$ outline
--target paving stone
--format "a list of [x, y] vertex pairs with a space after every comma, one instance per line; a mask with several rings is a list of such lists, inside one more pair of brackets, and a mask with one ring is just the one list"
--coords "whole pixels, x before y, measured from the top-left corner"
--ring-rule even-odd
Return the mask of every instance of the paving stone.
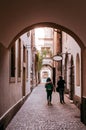
[[59, 96], [57, 92], [53, 92], [52, 99], [52, 106], [49, 106], [47, 105], [46, 94], [45, 88], [43, 84], [41, 84], [33, 90], [31, 94], [28, 98], [24, 104], [18, 112], [11, 121], [7, 127], [6, 130], [86, 130], [86, 126], [80, 121], [80, 112], [78, 108], [72, 103], [71, 103], [66, 95], [65, 96], [65, 104], [60, 104], [59, 101]]

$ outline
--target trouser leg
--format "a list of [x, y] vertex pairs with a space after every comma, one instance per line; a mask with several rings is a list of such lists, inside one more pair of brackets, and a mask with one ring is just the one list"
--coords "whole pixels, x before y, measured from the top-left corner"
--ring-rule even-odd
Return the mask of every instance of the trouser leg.
[[52, 91], [50, 91], [50, 103], [52, 99]]
[[48, 90], [50, 91], [47, 91], [47, 97], [48, 105], [51, 105], [52, 95], [52, 91]]
[[60, 99], [60, 103], [62, 103], [62, 91], [60, 89], [59, 93]]
[[47, 90], [47, 99], [49, 102], [49, 92]]
[[62, 100], [64, 103], [64, 91], [62, 91]]

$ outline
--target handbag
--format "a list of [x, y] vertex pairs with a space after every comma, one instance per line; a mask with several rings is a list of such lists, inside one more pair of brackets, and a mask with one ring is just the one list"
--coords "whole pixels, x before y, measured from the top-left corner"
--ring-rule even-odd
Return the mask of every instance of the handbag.
[[57, 86], [56, 91], [57, 92], [59, 92], [59, 88]]

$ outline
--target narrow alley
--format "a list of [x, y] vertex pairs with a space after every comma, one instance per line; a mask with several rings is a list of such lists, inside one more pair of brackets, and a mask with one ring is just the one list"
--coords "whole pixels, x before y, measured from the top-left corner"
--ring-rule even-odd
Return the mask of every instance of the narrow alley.
[[46, 97], [46, 93], [45, 89], [44, 84], [40, 84], [33, 90], [31, 94], [28, 98], [24, 104], [18, 112], [11, 121], [7, 127], [6, 130], [86, 130], [86, 126], [82, 123], [81, 124], [80, 117], [80, 112], [78, 108], [72, 103], [69, 100], [67, 96], [65, 96], [65, 104], [60, 104], [59, 101], [59, 96], [57, 92], [53, 92], [52, 99], [52, 106], [48, 106], [47, 103]]

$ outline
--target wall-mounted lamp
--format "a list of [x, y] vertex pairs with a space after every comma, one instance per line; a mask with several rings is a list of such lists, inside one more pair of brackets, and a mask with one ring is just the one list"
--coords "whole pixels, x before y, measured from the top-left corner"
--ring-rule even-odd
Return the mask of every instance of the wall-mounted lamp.
[[53, 56], [53, 58], [52, 56], [53, 60], [57, 61], [61, 61], [63, 58], [62, 54], [63, 56], [65, 54], [67, 56], [71, 54], [71, 53], [66, 52], [64, 53], [58, 53], [58, 54]]
[[57, 61], [61, 61], [62, 60], [62, 56], [59, 54], [53, 56], [53, 60]]

